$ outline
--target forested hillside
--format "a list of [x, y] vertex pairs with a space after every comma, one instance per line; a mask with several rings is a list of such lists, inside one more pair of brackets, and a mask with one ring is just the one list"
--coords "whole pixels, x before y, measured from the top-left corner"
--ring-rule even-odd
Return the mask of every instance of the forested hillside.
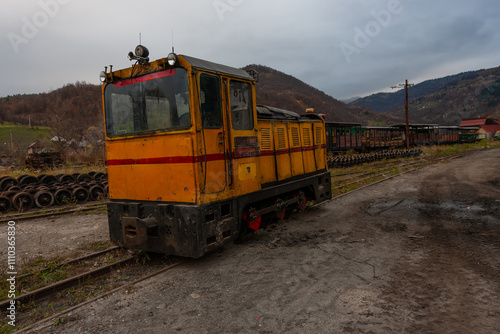
[[25, 95], [20, 95], [4, 97], [0, 99], [0, 122], [11, 122], [21, 124], [27, 124], [31, 123], [32, 126], [46, 126], [52, 128], [53, 136], [60, 136], [69, 140], [74, 139], [79, 140], [82, 135], [91, 127], [103, 128], [101, 90], [100, 86], [84, 83], [86, 82], [77, 82], [74, 84], [67, 84], [61, 88], [48, 93]]
[[[490, 69], [467, 72], [442, 78], [425, 81], [409, 88], [410, 121], [416, 123], [429, 123], [445, 125], [458, 125], [461, 119], [467, 118], [484, 117], [498, 118], [500, 114], [499, 104], [500, 100], [500, 67]], [[403, 89], [393, 93], [378, 93], [354, 101], [350, 104], [361, 106], [380, 112], [395, 116], [403, 115], [405, 100], [405, 93]]]
[[322, 113], [327, 115], [327, 121], [350, 122], [358, 122], [363, 124], [376, 125], [385, 125], [400, 121], [402, 119], [389, 115], [384, 115], [374, 112], [363, 107], [352, 105], [348, 105], [301, 81], [292, 76], [263, 65], [249, 65], [244, 68], [245, 70], [254, 69], [259, 73], [259, 80], [256, 85], [257, 104], [260, 104], [273, 106], [303, 114], [306, 108], [314, 108], [316, 113]]
[[[75, 148], [84, 141], [92, 146], [88, 146], [85, 151], [88, 152], [100, 149], [95, 145], [104, 138], [101, 95], [101, 90], [100, 86], [88, 84], [84, 82], [77, 82], [73, 84], [68, 84], [59, 89], [47, 93], [9, 96], [0, 98], [0, 121], [2, 125], [0, 132], [3, 140], [0, 149], [0, 155], [15, 156], [22, 159], [27, 153], [27, 146], [39, 139], [43, 147], [50, 150], [66, 151], [70, 145]], [[49, 140], [55, 138], [61, 140]]]

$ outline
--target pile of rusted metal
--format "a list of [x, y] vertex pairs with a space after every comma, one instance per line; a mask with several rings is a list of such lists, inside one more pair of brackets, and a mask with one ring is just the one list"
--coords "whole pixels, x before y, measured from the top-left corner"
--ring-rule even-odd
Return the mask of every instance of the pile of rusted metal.
[[58, 205], [67, 205], [71, 203], [83, 203], [89, 201], [97, 201], [108, 197], [108, 187], [107, 174], [100, 172], [91, 172], [89, 173], [83, 173], [51, 175], [43, 174], [38, 176], [28, 175], [23, 175], [17, 178], [6, 176], [0, 178], [0, 212], [6, 212], [10, 210], [15, 210], [20, 212], [28, 210], [34, 207], [43, 208]]
[[27, 168], [40, 170], [53, 169], [62, 167], [64, 160], [62, 157], [61, 153], [57, 152], [40, 152], [36, 153], [30, 153], [26, 159], [25, 164]]
[[328, 158], [328, 168], [337, 168], [348, 167], [364, 163], [400, 157], [411, 157], [420, 155], [423, 152], [419, 149], [411, 149], [407, 150], [387, 150], [376, 153], [355, 155], [337, 156]]

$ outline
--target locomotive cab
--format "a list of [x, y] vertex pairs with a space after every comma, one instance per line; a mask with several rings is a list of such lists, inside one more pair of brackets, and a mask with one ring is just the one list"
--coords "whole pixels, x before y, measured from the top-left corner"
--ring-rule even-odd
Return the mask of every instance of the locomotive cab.
[[[198, 257], [237, 237], [244, 226], [254, 224], [259, 215], [268, 211], [260, 205], [249, 205], [276, 199], [279, 193], [293, 191], [296, 196], [302, 188], [310, 188], [314, 198], [318, 197], [317, 184], [326, 182], [315, 172], [320, 170], [325, 174], [326, 166], [315, 166], [308, 176], [311, 180], [305, 183], [276, 179], [277, 184], [266, 186], [262, 181], [261, 148], [261, 136], [255, 97], [255, 78], [246, 71], [171, 52], [169, 57], [150, 62], [145, 48], [138, 46], [135, 53], [128, 56], [137, 63], [128, 69], [101, 73], [104, 111], [109, 189], [108, 217], [111, 241], [123, 247], [189, 257]], [[318, 135], [324, 137], [324, 120], [314, 118], [316, 128], [323, 126]], [[326, 151], [321, 146], [316, 154], [326, 156]], [[289, 199], [285, 204], [299, 201]], [[320, 197], [327, 199], [326, 193]]]

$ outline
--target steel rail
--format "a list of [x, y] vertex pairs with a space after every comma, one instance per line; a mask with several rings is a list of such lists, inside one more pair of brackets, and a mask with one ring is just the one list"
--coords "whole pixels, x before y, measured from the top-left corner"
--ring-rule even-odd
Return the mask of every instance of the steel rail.
[[176, 267], [184, 263], [185, 262], [181, 260], [169, 265], [168, 266], [148, 275], [144, 276], [133, 281], [118, 287], [109, 291], [98, 296], [68, 308], [49, 317], [43, 319], [39, 321], [28, 326], [18, 330], [14, 334], [38, 332], [43, 329], [49, 327], [53, 325], [50, 321], [60, 318], [64, 315], [80, 308], [86, 305], [94, 302], [98, 300], [121, 290], [132, 286], [141, 282], [147, 279], [151, 278]]
[[[399, 168], [405, 168], [405, 167], [418, 164], [423, 162], [417, 162], [413, 163], [407, 164], [402, 165], [389, 167], [384, 169], [359, 175], [358, 177], [354, 177], [347, 179], [342, 180], [338, 181], [343, 185], [341, 185], [332, 189], [337, 190], [338, 190], [349, 186], [355, 184], [363, 182], [373, 178], [376, 178], [381, 176], [385, 176], [385, 174], [389, 173], [392, 169], [396, 167]], [[356, 181], [345, 184], [342, 182], [349, 181], [351, 180], [356, 180]], [[357, 178], [363, 176], [367, 176], [370, 175], [370, 177], [367, 177], [359, 179]], [[429, 165], [427, 164], [422, 164], [425, 165]]]
[[[105, 207], [107, 203], [99, 203], [97, 204], [92, 204], [71, 209], [60, 209], [62, 208], [52, 210], [48, 212], [46, 211], [41, 211], [29, 212], [21, 214], [8, 215], [0, 217], [0, 223], [6, 223], [13, 220], [17, 222], [19, 221], [31, 219], [42, 218], [57, 216], [81, 212], [89, 211]], [[44, 213], [37, 214], [41, 212]]]
[[79, 284], [83, 281], [101, 276], [110, 272], [117, 267], [124, 265], [132, 261], [136, 257], [131, 256], [109, 265], [104, 266], [60, 281], [26, 293], [17, 297], [0, 302], [0, 309], [5, 310], [6, 308], [11, 302], [13, 300], [22, 304], [40, 300], [50, 296], [65, 289]]
[[418, 167], [405, 171], [371, 183], [359, 188], [334, 196], [330, 199], [326, 201], [319, 203], [311, 205], [310, 207], [316, 207], [324, 205], [354, 192], [358, 191], [363, 190], [376, 184], [381, 183], [396, 177], [401, 176], [408, 173], [414, 172], [419, 170], [433, 165], [446, 160], [453, 160], [459, 158], [463, 156], [463, 154], [454, 155], [454, 156], [438, 158], [428, 163]]
[[[65, 266], [73, 264], [82, 262], [93, 258], [110, 252], [116, 250], [120, 249], [121, 248], [117, 246], [113, 246], [104, 250], [85, 255], [74, 259], [68, 260], [59, 264], [55, 269]], [[27, 273], [16, 277], [17, 280], [34, 275], [34, 273]], [[54, 268], [43, 268], [38, 271], [41, 273]]]

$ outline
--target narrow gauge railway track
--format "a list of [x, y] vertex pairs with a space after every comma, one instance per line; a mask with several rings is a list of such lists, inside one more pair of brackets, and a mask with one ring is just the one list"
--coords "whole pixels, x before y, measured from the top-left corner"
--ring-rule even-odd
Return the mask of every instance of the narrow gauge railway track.
[[[34, 290], [22, 294], [13, 299], [15, 301], [24, 304], [38, 301], [51, 295], [78, 284], [82, 281], [98, 277], [116, 268], [126, 264], [135, 258], [132, 256], [126, 256], [125, 258], [108, 265], [103, 266], [96, 269], [87, 271]], [[119, 250], [119, 247], [112, 247], [105, 250], [97, 252], [68, 261], [66, 261], [52, 268], [43, 268], [38, 272], [42, 274], [45, 272], [57, 270], [66, 266], [70, 266], [87, 261], [114, 251]], [[33, 276], [35, 276], [35, 273], [26, 273], [15, 278], [19, 281], [18, 282]], [[0, 302], [0, 309], [7, 307], [11, 300], [8, 300]]]
[[[118, 247], [112, 247], [105, 250], [94, 253], [69, 261], [60, 264], [55, 267], [41, 269], [40, 272], [48, 272], [85, 262], [99, 261], [98, 258], [113, 252], [119, 253], [117, 259], [112, 263], [101, 266], [97, 268], [78, 272], [72, 276], [19, 295], [14, 299], [17, 303], [19, 311], [17, 317], [17, 323], [24, 327], [19, 332], [25, 333], [29, 330], [55, 318], [59, 318], [64, 314], [104, 296], [159, 274], [182, 263], [179, 259], [174, 257], [150, 259], [148, 254], [142, 260], [148, 259], [148, 266], [141, 262], [141, 257], [137, 254], [132, 255], [128, 254], [122, 249]], [[16, 277], [19, 283], [32, 278], [37, 273], [31, 273]], [[10, 304], [10, 300], [0, 302], [0, 306], [3, 311]], [[86, 268], [96, 266], [88, 262]], [[101, 262], [107, 260], [101, 258]], [[48, 308], [51, 312], [47, 313]]]
[[363, 177], [367, 178], [367, 177], [375, 175], [380, 175], [388, 173], [392, 170], [398, 169], [398, 170], [402, 169], [416, 165], [422, 165], [422, 161], [415, 161], [401, 164], [397, 163], [381, 166], [381, 168], [373, 171], [367, 172], [355, 172], [350, 174], [338, 175], [332, 175], [332, 179], [336, 179], [336, 181], [342, 183], [347, 182], [352, 180], [356, 180], [363, 179]]
[[404, 157], [415, 157], [421, 155], [422, 151], [419, 149], [410, 149], [408, 150], [385, 150], [381, 152], [364, 154], [353, 155], [333, 156], [328, 158], [328, 167], [330, 168], [349, 167], [365, 163], [374, 162], [383, 160], [388, 159]]
[[124, 289], [129, 288], [145, 280], [151, 278], [176, 267], [184, 263], [183, 261], [179, 260], [157, 270], [138, 278], [113, 289], [95, 297], [78, 304], [70, 307], [50, 316], [43, 319], [35, 322], [26, 327], [24, 327], [15, 332], [14, 334], [19, 333], [35, 333], [45, 328], [53, 326], [57, 319], [61, 319], [66, 314], [86, 305], [119, 291]]
[[39, 210], [16, 214], [6, 214], [0, 215], [0, 224], [13, 220], [17, 222], [24, 220], [39, 218], [43, 218], [47, 217], [58, 216], [95, 210], [107, 207], [105, 202], [100, 202], [96, 203], [81, 205], [74, 207], [72, 206], [60, 207], [48, 210]]
[[419, 157], [411, 158], [411, 160], [404, 159], [390, 160], [384, 160], [375, 162], [371, 162], [361, 166], [353, 166], [346, 168], [333, 168], [329, 170], [332, 172], [332, 178], [343, 178], [341, 177], [350, 178], [370, 173], [366, 171], [368, 168], [377, 169], [387, 168], [389, 165], [394, 167], [395, 166], [399, 166], [407, 164], [401, 160], [410, 162], [408, 163], [413, 163], [416, 161], [425, 161], [425, 158]]
[[[99, 251], [89, 254], [81, 256], [77, 258], [65, 261], [59, 264], [54, 268], [43, 268], [38, 271], [41, 273], [58, 268], [65, 266], [76, 264], [84, 261], [93, 259], [94, 258], [119, 249], [121, 248], [117, 246], [113, 246], [104, 250]], [[27, 273], [20, 275], [16, 277], [18, 280], [22, 279], [26, 277], [33, 276], [34, 274], [32, 271], [31, 273]], [[0, 306], [2, 305], [0, 302]]]
[[394, 177], [401, 174], [414, 171], [426, 166], [458, 158], [463, 155], [459, 154], [451, 156], [432, 158], [417, 158], [417, 160], [401, 164], [399, 161], [392, 162], [390, 161], [373, 167], [373, 170], [369, 171], [359, 171], [347, 172], [338, 174], [332, 173], [332, 193], [334, 197], [344, 195], [348, 193]]

